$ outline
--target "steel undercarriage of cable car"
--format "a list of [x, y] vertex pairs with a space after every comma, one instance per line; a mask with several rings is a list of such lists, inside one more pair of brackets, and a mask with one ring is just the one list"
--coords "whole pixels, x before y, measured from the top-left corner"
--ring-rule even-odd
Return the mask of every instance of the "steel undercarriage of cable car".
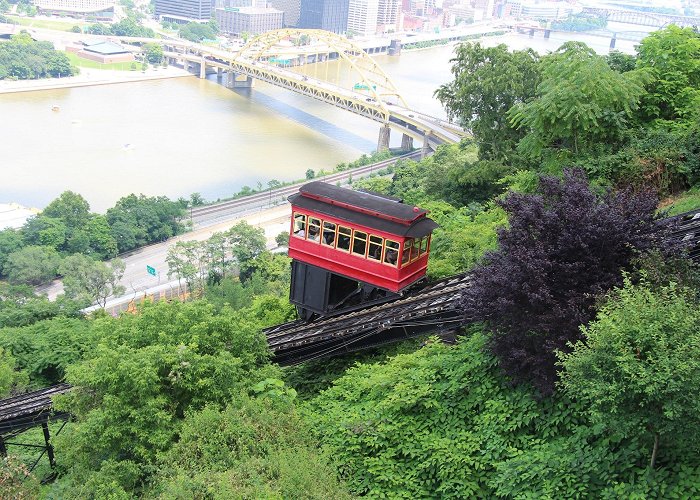
[[309, 320], [341, 309], [399, 298], [403, 292], [425, 279], [432, 232], [438, 225], [428, 217], [425, 210], [403, 204], [402, 200], [374, 193], [356, 191], [321, 182], [312, 182], [302, 186], [299, 191], [288, 198], [292, 206], [292, 217], [289, 242], [289, 255], [292, 259], [290, 302], [295, 305], [301, 319]]

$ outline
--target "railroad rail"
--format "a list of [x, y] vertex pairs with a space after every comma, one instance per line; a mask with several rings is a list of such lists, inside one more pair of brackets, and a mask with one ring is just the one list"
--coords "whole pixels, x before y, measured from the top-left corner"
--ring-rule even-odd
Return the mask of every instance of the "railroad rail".
[[311, 359], [351, 352], [416, 336], [429, 332], [444, 333], [457, 330], [466, 321], [459, 307], [462, 294], [469, 286], [469, 274], [460, 274], [432, 283], [412, 294], [388, 303], [348, 312], [340, 312], [334, 315], [326, 316], [312, 323], [297, 321], [276, 326], [265, 330], [274, 361], [283, 366], [299, 363]]
[[[29, 468], [29, 472], [32, 472], [44, 454], [48, 455], [50, 466], [54, 468], [55, 462], [53, 448], [50, 442], [50, 433], [48, 425], [51, 421], [63, 420], [63, 423], [55, 434], [59, 434], [69, 417], [68, 413], [54, 411], [52, 407], [52, 396], [65, 393], [71, 389], [70, 384], [60, 384], [46, 388], [5, 399], [0, 401], [0, 456], [6, 457], [8, 452], [8, 446], [15, 446], [42, 449], [41, 453]], [[35, 444], [22, 443], [14, 440], [18, 435], [29, 429], [38, 426], [42, 427], [45, 444], [43, 446]]]

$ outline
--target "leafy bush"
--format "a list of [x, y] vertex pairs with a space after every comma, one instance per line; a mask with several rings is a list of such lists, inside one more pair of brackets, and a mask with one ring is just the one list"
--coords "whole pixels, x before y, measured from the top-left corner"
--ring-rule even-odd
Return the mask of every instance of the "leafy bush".
[[509, 228], [498, 231], [499, 250], [486, 255], [485, 262], [474, 270], [472, 284], [464, 300], [465, 314], [484, 320], [493, 334], [490, 345], [504, 370], [518, 382], [531, 382], [543, 393], [552, 392], [556, 380], [555, 355], [556, 350], [567, 350], [567, 343], [581, 339], [579, 327], [594, 318], [596, 301], [613, 287], [621, 283], [621, 270], [631, 268], [634, 257], [655, 249], [671, 252], [673, 248], [668, 228], [656, 221], [656, 198], [649, 192], [634, 194], [628, 192], [610, 193], [600, 196], [591, 191], [585, 176], [581, 170], [566, 170], [563, 179], [542, 176], [537, 194], [512, 193], [498, 203], [509, 215]]

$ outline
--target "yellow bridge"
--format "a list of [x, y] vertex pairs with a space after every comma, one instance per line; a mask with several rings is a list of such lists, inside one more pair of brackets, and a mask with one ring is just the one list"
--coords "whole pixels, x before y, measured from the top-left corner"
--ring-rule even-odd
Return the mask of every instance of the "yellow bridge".
[[[412, 148], [414, 139], [421, 141], [426, 152], [442, 144], [459, 142], [467, 133], [455, 124], [410, 109], [390, 79], [376, 62], [362, 48], [340, 35], [321, 30], [283, 29], [268, 32], [251, 39], [237, 51], [224, 50], [181, 40], [147, 40], [160, 43], [164, 49], [164, 54], [172, 63], [181, 65], [204, 78], [209, 70], [217, 71], [228, 87], [251, 87], [254, 80], [260, 80], [311, 97], [381, 123], [378, 145], [379, 150], [388, 148], [391, 128], [403, 134], [402, 149]], [[143, 39], [124, 38], [123, 41], [147, 41]]]

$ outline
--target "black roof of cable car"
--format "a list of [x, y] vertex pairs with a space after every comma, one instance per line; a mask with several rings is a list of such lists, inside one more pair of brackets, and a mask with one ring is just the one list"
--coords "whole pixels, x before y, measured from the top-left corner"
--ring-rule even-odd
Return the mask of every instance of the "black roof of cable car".
[[314, 181], [301, 186], [299, 191], [302, 195], [306, 194], [323, 197], [346, 204], [383, 215], [403, 220], [407, 223], [427, 214], [427, 211], [422, 209], [403, 204], [401, 199], [380, 194], [353, 190], [318, 181]]
[[[426, 217], [422, 217], [412, 223], [408, 222], [420, 214], [426, 214], [425, 209], [415, 213], [412, 207], [399, 203], [393, 199], [387, 199], [380, 196], [357, 192], [318, 182], [314, 182], [300, 187], [300, 193], [296, 193], [288, 197], [291, 204], [297, 207], [324, 214], [355, 224], [375, 229], [399, 236], [404, 237], [420, 238], [430, 234], [438, 225], [433, 220]], [[327, 190], [313, 186], [314, 194], [325, 197], [355, 206], [356, 198], [345, 192], [360, 194], [364, 203], [362, 207], [367, 210], [380, 211], [369, 207], [374, 206], [381, 206], [385, 207], [389, 204], [406, 208], [410, 211], [412, 217], [406, 221], [410, 224], [404, 224], [362, 212], [358, 212], [342, 206], [333, 205], [317, 199], [304, 196], [302, 191], [311, 184], [323, 184], [334, 189]], [[376, 200], [369, 199], [369, 197], [376, 198]], [[390, 215], [399, 218], [395, 215]]]

